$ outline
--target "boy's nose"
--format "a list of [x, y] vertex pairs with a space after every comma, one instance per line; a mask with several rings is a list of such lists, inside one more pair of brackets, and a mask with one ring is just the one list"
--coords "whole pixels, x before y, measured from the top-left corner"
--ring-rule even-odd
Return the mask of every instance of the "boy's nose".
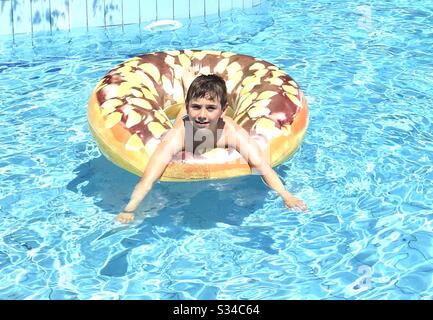
[[198, 117], [199, 121], [200, 119], [204, 120], [208, 117], [206, 117], [206, 112], [205, 110], [201, 110]]

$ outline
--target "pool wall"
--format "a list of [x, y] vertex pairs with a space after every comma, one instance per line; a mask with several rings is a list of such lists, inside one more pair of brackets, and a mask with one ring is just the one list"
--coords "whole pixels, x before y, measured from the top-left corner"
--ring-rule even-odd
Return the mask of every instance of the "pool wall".
[[54, 32], [60, 30], [70, 30], [74, 28], [81, 28], [119, 26], [130, 24], [144, 23], [157, 20], [172, 19], [181, 19], [218, 14], [238, 8], [245, 9], [259, 5], [265, 0], [0, 0], [0, 35], [12, 35], [25, 33], [30, 34], [41, 32]]

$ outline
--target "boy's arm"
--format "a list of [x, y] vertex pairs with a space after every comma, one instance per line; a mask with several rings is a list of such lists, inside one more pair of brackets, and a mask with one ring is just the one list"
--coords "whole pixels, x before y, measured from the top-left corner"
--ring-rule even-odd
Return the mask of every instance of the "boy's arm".
[[167, 166], [170, 162], [173, 156], [182, 149], [183, 140], [181, 134], [181, 130], [177, 129], [171, 129], [164, 137], [150, 158], [146, 168], [139, 182], [136, 186], [132, 194], [129, 202], [123, 211], [115, 218], [120, 222], [127, 223], [133, 220], [135, 211], [143, 199], [151, 189], [156, 180], [158, 180], [164, 172]]
[[228, 139], [233, 141], [231, 147], [235, 148], [244, 158], [249, 164], [253, 168], [259, 171], [267, 185], [276, 192], [278, 192], [284, 201], [285, 205], [288, 209], [292, 208], [296, 210], [300, 209], [306, 212], [307, 207], [303, 201], [290, 194], [285, 188], [279, 177], [266, 160], [257, 143], [252, 139], [250, 137], [247, 131], [233, 122], [231, 132], [229, 133], [234, 135], [236, 139]]

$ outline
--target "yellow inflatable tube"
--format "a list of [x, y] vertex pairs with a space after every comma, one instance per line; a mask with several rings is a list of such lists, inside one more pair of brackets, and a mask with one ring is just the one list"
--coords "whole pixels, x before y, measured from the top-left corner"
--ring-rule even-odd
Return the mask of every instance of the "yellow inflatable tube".
[[[274, 65], [267, 62], [250, 56], [218, 51], [181, 50], [146, 54], [132, 58], [119, 65], [106, 74], [98, 83], [90, 97], [88, 105], [88, 121], [90, 129], [102, 153], [115, 164], [141, 177], [150, 158], [164, 133], [172, 127], [172, 122], [180, 111], [190, 84], [198, 74], [214, 73], [222, 77], [226, 82], [228, 94], [228, 109], [225, 115], [231, 117], [257, 140], [268, 155], [268, 160], [273, 167], [288, 159], [296, 151], [303, 139], [308, 123], [308, 108], [306, 99], [296, 83], [291, 77]], [[248, 164], [235, 150], [217, 148], [197, 157], [174, 156], [161, 178], [162, 181], [184, 181], [227, 178], [250, 174], [251, 170]]]

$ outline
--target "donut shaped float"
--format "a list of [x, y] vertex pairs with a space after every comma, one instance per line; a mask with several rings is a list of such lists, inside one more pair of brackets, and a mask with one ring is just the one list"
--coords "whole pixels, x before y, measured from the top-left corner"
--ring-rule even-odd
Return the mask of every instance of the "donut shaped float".
[[[296, 151], [303, 139], [308, 123], [308, 108], [306, 99], [295, 81], [283, 71], [273, 64], [250, 56], [219, 51], [181, 50], [175, 51], [157, 52], [138, 56], [125, 61], [110, 71], [99, 81], [91, 95], [88, 105], [88, 121], [90, 129], [102, 153], [115, 164], [137, 175], [142, 175], [151, 156], [164, 135], [173, 125], [173, 121], [184, 105], [186, 94], [190, 84], [197, 75], [214, 73], [222, 77], [226, 82], [228, 98], [228, 106], [225, 114], [249, 132], [251, 137], [258, 142], [263, 152], [268, 155], [267, 161], [274, 167], [287, 159]], [[251, 168], [238, 152], [233, 149], [214, 148], [198, 157], [186, 154], [184, 150], [174, 157], [159, 180], [166, 181], [184, 181], [227, 178], [251, 174]]]

